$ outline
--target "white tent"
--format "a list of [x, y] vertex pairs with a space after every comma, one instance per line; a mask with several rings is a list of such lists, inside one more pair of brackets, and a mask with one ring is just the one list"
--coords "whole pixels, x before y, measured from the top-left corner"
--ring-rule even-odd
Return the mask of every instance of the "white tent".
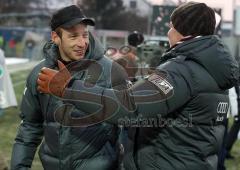
[[6, 69], [4, 53], [0, 48], [0, 107], [1, 109], [6, 108], [12, 106], [17, 106], [17, 102], [13, 87], [10, 77], [10, 76], [7, 69]]

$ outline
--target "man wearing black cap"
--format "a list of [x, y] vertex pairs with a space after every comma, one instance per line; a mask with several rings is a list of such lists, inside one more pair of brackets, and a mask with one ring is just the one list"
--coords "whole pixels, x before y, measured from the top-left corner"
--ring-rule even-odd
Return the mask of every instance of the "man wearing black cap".
[[[48, 67], [56, 71], [66, 66], [73, 68], [75, 74], [73, 79], [80, 80], [84, 80], [97, 84], [102, 87], [109, 88], [114, 88], [118, 89], [126, 87], [126, 82], [127, 76], [123, 69], [118, 65], [114, 63], [103, 55], [104, 51], [99, 42], [92, 35], [88, 30], [88, 25], [94, 26], [94, 21], [84, 16], [80, 8], [74, 5], [61, 9], [53, 14], [50, 25], [52, 30], [51, 33], [51, 41], [47, 42], [43, 48], [43, 52], [45, 59], [35, 67], [28, 77], [22, 101], [20, 118], [22, 119], [15, 141], [12, 152], [11, 167], [12, 170], [23, 169], [30, 169], [36, 151], [39, 144], [41, 144], [39, 154], [44, 170], [103, 170], [116, 169], [117, 162], [116, 143], [118, 133], [116, 127], [107, 123], [102, 123], [87, 125], [83, 127], [75, 126], [64, 126], [55, 121], [53, 113], [64, 105], [62, 99], [46, 94], [37, 92], [37, 79], [41, 69], [45, 67]], [[71, 110], [71, 116], [77, 117], [86, 115], [84, 107]], [[69, 111], [66, 106], [62, 113], [65, 115]], [[92, 113], [98, 108], [92, 107]], [[79, 68], [89, 71], [79, 71]], [[113, 74], [117, 72], [118, 76]], [[64, 77], [59, 78], [64, 80]]]
[[[173, 11], [171, 16], [170, 29], [168, 33], [169, 42], [171, 47], [161, 58], [161, 63], [156, 69], [154, 73], [148, 76], [143, 80], [137, 82], [129, 89], [120, 91], [93, 86], [89, 89], [89, 84], [80, 80], [71, 80], [69, 84], [65, 85], [53, 85], [57, 81], [50, 79], [52, 73], [57, 77], [64, 75], [67, 77], [63, 80], [69, 80], [70, 78], [68, 70], [57, 73], [50, 69], [46, 68], [42, 69], [41, 73], [38, 80], [38, 88], [41, 92], [54, 94], [63, 98], [76, 107], [80, 107], [83, 104], [75, 101], [77, 100], [83, 100], [85, 96], [95, 96], [94, 103], [101, 104], [104, 112], [97, 112], [108, 121], [106, 122], [117, 123], [127, 126], [137, 126], [136, 133], [132, 134], [131, 138], [134, 142], [134, 146], [132, 151], [127, 150], [128, 156], [125, 162], [126, 169], [150, 170], [154, 169], [169, 170], [216, 170], [218, 161], [217, 155], [220, 149], [224, 132], [224, 127], [223, 123], [229, 108], [228, 92], [227, 89], [233, 87], [238, 80], [238, 67], [237, 62], [233, 59], [228, 50], [219, 37], [214, 35], [215, 25], [215, 14], [213, 10], [204, 3], [190, 2], [181, 5]], [[58, 92], [54, 87], [61, 89], [61, 93]], [[85, 110], [91, 109], [86, 104]], [[82, 120], [77, 122], [82, 125]], [[55, 116], [59, 116], [58, 112]]]

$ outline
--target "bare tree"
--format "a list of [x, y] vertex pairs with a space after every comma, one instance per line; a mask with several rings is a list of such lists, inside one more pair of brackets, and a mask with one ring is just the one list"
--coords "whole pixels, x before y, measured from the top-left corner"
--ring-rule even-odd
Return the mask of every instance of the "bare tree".
[[137, 29], [138, 30], [142, 32], [147, 32], [147, 17], [143, 17], [139, 16], [135, 13], [130, 11], [126, 11], [122, 1], [123, 0], [78, 0], [78, 4], [84, 11], [87, 16], [90, 17], [94, 18], [96, 21], [96, 28], [101, 29], [108, 29], [123, 30], [127, 30], [132, 31]]

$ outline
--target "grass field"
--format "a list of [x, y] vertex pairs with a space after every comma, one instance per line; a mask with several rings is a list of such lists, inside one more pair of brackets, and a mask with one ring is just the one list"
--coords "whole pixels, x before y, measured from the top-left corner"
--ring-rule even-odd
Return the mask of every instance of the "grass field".
[[[8, 164], [10, 163], [10, 160], [12, 147], [17, 130], [17, 128], [20, 122], [20, 120], [18, 116], [19, 110], [19, 108], [9, 108], [3, 111], [6, 113], [4, 115], [0, 117], [0, 153], [5, 159]], [[26, 78], [29, 73], [29, 70], [24, 70], [26, 71], [22, 71], [12, 74], [11, 77], [13, 82], [16, 95], [19, 105], [20, 103], [25, 83]], [[234, 146], [232, 153], [235, 157], [235, 159], [226, 161], [226, 165], [228, 170], [240, 170], [240, 141], [238, 140], [236, 144]], [[37, 153], [35, 159], [33, 163], [32, 170], [42, 170], [41, 164], [39, 160]]]
[[[19, 107], [17, 108], [9, 108], [4, 110], [4, 114], [0, 119], [0, 153], [5, 159], [8, 165], [9, 165], [11, 156], [12, 146], [13, 145], [19, 123], [20, 123], [20, 119], [18, 115], [19, 113]], [[25, 86], [25, 82], [26, 78], [29, 73], [29, 70], [26, 70], [11, 74], [12, 81], [14, 86], [15, 92], [17, 99], [19, 105], [20, 105], [23, 92]], [[39, 160], [38, 156], [36, 153], [36, 157], [33, 163], [32, 170], [42, 170], [41, 164]]]

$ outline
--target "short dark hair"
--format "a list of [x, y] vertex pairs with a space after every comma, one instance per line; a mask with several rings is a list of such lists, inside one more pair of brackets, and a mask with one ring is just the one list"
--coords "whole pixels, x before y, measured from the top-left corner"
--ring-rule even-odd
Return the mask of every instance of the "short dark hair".
[[189, 2], [181, 5], [174, 10], [170, 17], [170, 19], [175, 29], [184, 36], [190, 35], [195, 36], [202, 35], [202, 36], [206, 35], [210, 35], [214, 34], [216, 22], [215, 17], [215, 13], [213, 9], [209, 7], [204, 3], [193, 2]]
[[54, 30], [61, 39], [62, 36], [62, 32], [59, 26], [58, 28], [57, 28]]

